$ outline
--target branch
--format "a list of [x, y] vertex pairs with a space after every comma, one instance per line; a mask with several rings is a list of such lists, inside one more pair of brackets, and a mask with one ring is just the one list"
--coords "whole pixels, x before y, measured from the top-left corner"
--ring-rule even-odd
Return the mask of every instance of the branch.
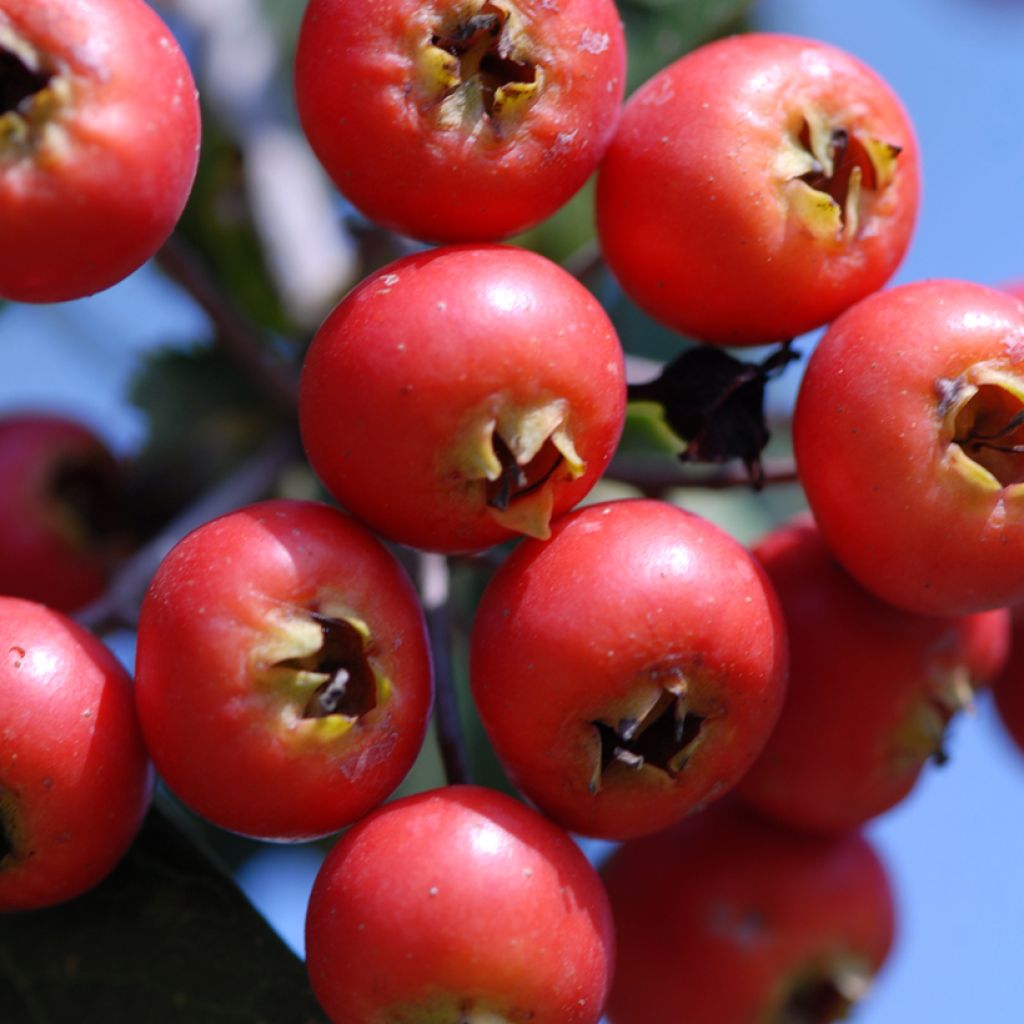
[[582, 245], [563, 261], [562, 266], [565, 270], [578, 280], [584, 280], [603, 265], [603, 256], [599, 244], [596, 239], [592, 239]]
[[438, 743], [447, 780], [450, 785], [468, 783], [471, 779], [461, 726], [451, 658], [452, 632], [448, 611], [449, 599], [449, 566], [444, 556], [424, 552], [420, 557], [420, 587], [430, 641], [434, 669], [436, 690], [434, 714]]
[[219, 516], [260, 499], [271, 493], [282, 471], [301, 452], [291, 432], [276, 437], [222, 482], [202, 496], [168, 524], [161, 532], [141, 548], [118, 570], [104, 594], [74, 616], [80, 624], [98, 633], [117, 628], [134, 628], [138, 620], [139, 606], [151, 579], [161, 562], [178, 541], [195, 528]]
[[[716, 490], [738, 487], [753, 488], [752, 480], [745, 468], [738, 466], [727, 466], [709, 473], [698, 474], [674, 467], [663, 458], [649, 459], [626, 456], [614, 459], [606, 473], [607, 478], [635, 486], [646, 495], [653, 496], [672, 488], [699, 488]], [[763, 483], [767, 485], [790, 484], [799, 482], [796, 467], [792, 458], [776, 458], [765, 461]]]
[[217, 343], [222, 349], [282, 411], [292, 414], [297, 404], [298, 390], [298, 375], [294, 367], [267, 357], [265, 340], [259, 331], [228, 299], [188, 245], [173, 234], [156, 256], [156, 261], [162, 271], [186, 291], [207, 315], [213, 324]]

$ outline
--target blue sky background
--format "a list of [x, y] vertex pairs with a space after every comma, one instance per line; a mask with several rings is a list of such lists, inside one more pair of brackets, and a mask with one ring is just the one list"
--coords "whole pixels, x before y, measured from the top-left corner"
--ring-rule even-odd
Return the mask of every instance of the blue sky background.
[[[755, 15], [761, 28], [822, 38], [850, 50], [878, 70], [901, 95], [916, 125], [923, 154], [924, 202], [915, 240], [897, 282], [948, 275], [994, 284], [1024, 275], [1024, 0], [863, 0], [857, 3], [763, 0]], [[951, 1023], [967, 1019], [999, 1024], [1021, 1019], [1019, 985], [1024, 937], [1024, 761], [1001, 732], [989, 703], [983, 701], [976, 716], [955, 725], [949, 766], [929, 771], [912, 797], [869, 829], [892, 872], [900, 908], [901, 934], [897, 948], [871, 999], [855, 1017], [862, 1024]], [[148, 268], [105, 294], [81, 302], [40, 308], [10, 306], [0, 314], [0, 409], [59, 408], [92, 423], [117, 450], [129, 451], [143, 439], [144, 423], [123, 397], [138, 352], [167, 341], [188, 342], [203, 332], [203, 318]], [[248, 865], [245, 882], [294, 942], [300, 934], [302, 910], [316, 860], [309, 850], [273, 849], [265, 862]], [[788, 375], [787, 388], [795, 387], [796, 373]]]

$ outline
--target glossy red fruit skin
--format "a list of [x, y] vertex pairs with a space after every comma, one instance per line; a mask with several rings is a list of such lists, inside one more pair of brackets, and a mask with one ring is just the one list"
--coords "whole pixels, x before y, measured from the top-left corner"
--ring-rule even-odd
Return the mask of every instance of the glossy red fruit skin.
[[[372, 221], [400, 232], [434, 242], [495, 241], [530, 227], [562, 206], [583, 184], [596, 167], [615, 130], [625, 83], [625, 41], [617, 9], [612, 0], [428, 0], [312, 0], [306, 8], [296, 55], [295, 88], [300, 119], [311, 146], [343, 194]], [[518, 34], [506, 56], [541, 69], [534, 96], [522, 113], [502, 123], [486, 114], [438, 124], [439, 105], [423, 89], [432, 81], [422, 62], [440, 25], [455, 26], [485, 8], [515, 13]]]
[[137, 722], [128, 675], [103, 643], [66, 616], [36, 603], [5, 596], [0, 598], [0, 699], [4, 736], [0, 759], [0, 912], [35, 909], [66, 901], [93, 887], [111, 872], [134, 839], [148, 806], [152, 785], [152, 773]]
[[[832, 324], [810, 359], [794, 413], [794, 446], [800, 477], [819, 528], [838, 560], [861, 584], [891, 604], [923, 614], [960, 614], [1005, 606], [1024, 598], [1024, 485], [1002, 481], [955, 442], [974, 409], [981, 409], [978, 427], [985, 434], [1006, 427], [1022, 404], [1024, 372], [1024, 304], [1005, 293], [967, 282], [935, 279], [897, 287], [866, 298]], [[999, 473], [1009, 479], [1017, 474], [1019, 456], [1007, 455]], [[1013, 445], [1013, 431], [1001, 443]]]
[[1011, 612], [1012, 626], [1009, 654], [998, 675], [993, 679], [991, 688], [999, 718], [1019, 750], [1024, 754], [1024, 606], [1017, 605]]
[[[411, 585], [393, 557], [371, 534], [336, 510], [311, 502], [279, 500], [256, 504], [205, 524], [184, 538], [160, 565], [142, 604], [138, 636], [136, 698], [145, 738], [161, 777], [183, 802], [217, 825], [245, 835], [275, 840], [300, 840], [336, 832], [377, 805], [395, 789], [410, 768], [422, 744], [432, 699], [432, 676], [422, 613]], [[272, 667], [298, 654], [285, 643], [296, 623], [309, 623], [312, 612], [363, 621], [369, 632], [368, 655], [390, 683], [392, 693], [344, 732], [337, 718], [302, 716], [303, 695]]]
[[[550, 542], [524, 541], [494, 575], [480, 602], [470, 638], [472, 695], [493, 746], [516, 785], [551, 818], [576, 833], [606, 838], [627, 838], [662, 829], [733, 786], [757, 756], [778, 716], [785, 690], [786, 640], [777, 601], [760, 568], [737, 542], [708, 522], [666, 502], [631, 500], [588, 506], [558, 520]], [[680, 771], [646, 764], [637, 771], [615, 764], [600, 774], [602, 743], [595, 721], [615, 726], [640, 718], [652, 699], [682, 681], [689, 710], [705, 719]]]
[[[740, 346], [784, 340], [819, 326], [886, 282], [898, 265], [910, 240], [918, 206], [919, 184], [917, 149], [912, 126], [898, 99], [875, 73], [847, 53], [821, 42], [790, 36], [752, 33], [717, 41], [691, 52], [650, 79], [628, 101], [598, 177], [597, 217], [603, 255], [626, 292], [658, 321], [708, 342]], [[866, 198], [853, 236], [817, 237], [795, 213], [787, 192], [794, 167], [784, 171], [778, 163], [784, 146], [798, 142], [805, 110], [817, 110], [830, 125], [901, 147], [892, 181]]]
[[529, 1021], [533, 1024], [598, 1024], [613, 969], [614, 939], [607, 899], [596, 872], [567, 835], [527, 807], [502, 794], [479, 787], [453, 786], [401, 799], [376, 811], [343, 836], [325, 860], [311, 894], [306, 923], [307, 965], [315, 993], [334, 1024], [365, 1024], [369, 1021]]
[[612, 1024], [659, 1024], [676, 1019], [684, 1006], [687, 1024], [750, 1024], [755, 1021], [835, 1019], [831, 1017], [783, 1017], [779, 1015], [795, 985], [821, 975], [823, 969], [856, 965], [873, 975], [886, 959], [895, 932], [895, 910], [886, 871], [868, 842], [855, 831], [831, 838], [805, 835], [747, 815], [727, 801], [662, 833], [622, 845], [601, 870], [613, 910], [618, 941], [617, 970], [607, 1010]]
[[599, 478], [613, 455], [625, 418], [625, 373], [620, 343], [606, 314], [590, 293], [558, 266], [530, 251], [500, 246], [455, 246], [407, 256], [366, 279], [341, 302], [316, 334], [303, 366], [299, 409], [303, 440], [310, 463], [330, 493], [355, 516], [389, 539], [427, 550], [450, 552], [479, 550], [516, 536], [516, 529], [502, 523], [488, 507], [484, 480], [465, 478], [457, 458], [477, 435], [471, 426], [481, 417], [560, 399], [567, 403], [566, 427], [586, 468], [575, 478], [563, 462], [529, 500], [550, 494], [552, 508], [538, 525], [543, 536], [548, 522], [580, 501]]
[[991, 672], [1007, 643], [1010, 616], [1003, 610], [956, 618], [916, 615], [888, 606], [856, 583], [834, 560], [809, 517], [801, 517], [770, 532], [754, 549], [781, 602], [790, 644], [789, 685], [781, 716], [764, 750], [736, 788], [738, 796], [749, 805], [790, 826], [817, 831], [841, 831], [858, 826], [895, 805], [909, 793], [928, 759], [943, 756], [943, 737], [948, 720], [970, 701], [973, 686]]
[[1010, 660], [1013, 644], [1014, 620], [1010, 609], [1000, 608], [959, 617], [961, 640], [964, 647], [969, 675], [977, 689], [988, 689], [1003, 673]]
[[69, 83], [69, 95], [39, 134], [22, 145], [8, 142], [0, 147], [0, 296], [24, 302], [53, 302], [81, 297], [107, 288], [133, 272], [159, 248], [173, 229], [187, 200], [197, 167], [200, 132], [198, 98], [188, 63], [166, 25], [144, 0], [0, 0], [0, 48], [9, 49], [3, 36], [11, 34], [41, 53], [44, 63]]
[[78, 509], [73, 498], [61, 494], [61, 478], [68, 472], [84, 472], [100, 481], [116, 479], [117, 463], [101, 439], [86, 426], [59, 416], [25, 414], [0, 418], [0, 593], [36, 601], [63, 612], [75, 611], [103, 593], [109, 569], [110, 553], [92, 533], [87, 510]]

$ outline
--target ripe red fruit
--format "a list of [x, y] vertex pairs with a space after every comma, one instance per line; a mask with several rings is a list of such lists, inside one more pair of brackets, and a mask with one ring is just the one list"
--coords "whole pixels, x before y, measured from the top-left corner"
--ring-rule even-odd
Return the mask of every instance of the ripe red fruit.
[[585, 507], [557, 521], [549, 542], [525, 541], [494, 575], [480, 603], [471, 637], [471, 688], [486, 731], [515, 784], [550, 817], [579, 834], [623, 839], [662, 828], [731, 788], [757, 756], [777, 718], [784, 692], [787, 650], [780, 610], [762, 571], [742, 547], [712, 524], [667, 503], [635, 500]]
[[909, 792], [928, 759], [944, 760], [944, 738], [951, 716], [972, 702], [978, 668], [990, 674], [1008, 643], [1009, 614], [1003, 610], [956, 618], [915, 615], [889, 606], [861, 587], [834, 561], [810, 518], [804, 517], [773, 530], [754, 550], [780, 598], [790, 643], [790, 682], [780, 719], [760, 756], [736, 789], [746, 803], [792, 826], [816, 830], [840, 830], [854, 827], [890, 808]]
[[1013, 616], [1010, 609], [994, 609], [989, 611], [971, 614], [957, 618], [968, 673], [976, 690], [988, 688], [1003, 672], [1011, 656], [1013, 627]]
[[391, 803], [356, 825], [333, 848], [322, 867], [310, 897], [306, 928], [307, 963], [314, 991], [335, 1024], [365, 1024], [369, 1021], [457, 1021], [475, 1024], [528, 1021], [532, 1024], [595, 1024], [600, 1018], [612, 971], [614, 941], [607, 898], [595, 871], [565, 833], [510, 797], [479, 787], [457, 786], [421, 794]]
[[810, 359], [794, 413], [794, 445], [801, 480], [823, 537], [848, 572], [884, 600], [909, 610], [929, 614], [958, 614], [1009, 605], [1024, 599], [1024, 305], [1005, 293], [971, 283], [937, 280], [906, 285], [873, 295], [840, 317], [830, 328]]
[[167, 27], [144, 0], [0, 0], [0, 259], [0, 296], [26, 302], [50, 302], [76, 298], [104, 289], [128, 275], [153, 254], [172, 231], [188, 196], [197, 166], [200, 125], [195, 85], [185, 58]]
[[999, 717], [1010, 736], [1020, 750], [1024, 753], [1024, 606], [1017, 605], [1012, 611], [1012, 635], [1009, 656], [1001, 671], [991, 684]]
[[61, 613], [22, 599], [0, 596], [0, 702], [3, 724], [3, 743], [0, 747], [0, 912], [38, 908], [68, 900], [97, 884], [113, 869], [134, 839], [149, 803], [152, 775], [136, 718], [128, 675], [101, 641]]
[[85, 426], [58, 416], [24, 415], [0, 419], [0, 593], [37, 601], [62, 611], [73, 612], [101, 594], [114, 552], [111, 528], [118, 516], [118, 469], [116, 461], [101, 440]]
[[422, 612], [402, 568], [373, 536], [334, 509], [308, 502], [269, 501], [222, 516], [188, 535], [167, 556], [152, 581], [141, 610], [138, 635], [136, 694], [142, 728], [159, 773], [185, 804], [222, 827], [263, 839], [305, 839], [337, 831], [380, 803], [401, 782], [421, 747], [431, 706], [432, 680]]
[[719, 805], [660, 834], [623, 845], [601, 871], [611, 901], [618, 940], [617, 969], [607, 1011], [612, 1024], [659, 1024], [684, 1019], [689, 1024], [819, 1024], [844, 1018], [886, 958], [892, 942], [895, 914], [887, 873], [867, 841], [855, 832], [833, 837], [807, 836], [743, 814], [735, 806]]
[[656, 319], [706, 341], [738, 345], [783, 340], [819, 326], [883, 284], [897, 267], [909, 242], [918, 207], [919, 183], [917, 149], [911, 124], [897, 98], [875, 73], [851, 56], [825, 43], [781, 35], [745, 34], [703, 46], [657, 74], [631, 97], [599, 173], [597, 199], [598, 226], [604, 255], [626, 292]]
[[310, 463], [331, 494], [355, 515], [392, 540], [434, 551], [476, 551], [521, 533], [547, 537], [549, 521], [583, 498], [600, 476], [614, 452], [624, 421], [625, 383], [622, 349], [608, 317], [590, 293], [558, 266], [530, 251], [498, 246], [460, 246], [413, 254], [368, 277], [340, 303], [317, 333], [303, 367], [300, 400], [302, 435]]
[[597, 165], [615, 129], [624, 87], [625, 42], [614, 0], [384, 0], [310, 0], [302, 25], [295, 63], [296, 100], [302, 124], [313, 149], [344, 195], [374, 222], [431, 241], [492, 241], [523, 230], [554, 212], [578, 190]]

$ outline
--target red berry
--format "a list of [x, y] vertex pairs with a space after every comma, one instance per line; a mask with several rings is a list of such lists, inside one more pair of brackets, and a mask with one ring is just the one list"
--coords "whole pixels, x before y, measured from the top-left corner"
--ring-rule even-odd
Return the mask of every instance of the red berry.
[[522, 231], [555, 211], [577, 191], [597, 165], [615, 129], [624, 87], [625, 42], [614, 0], [316, 0], [306, 10], [296, 56], [295, 81], [298, 110], [310, 144], [344, 195], [377, 224], [432, 241], [491, 241]]
[[372, 535], [334, 509], [308, 502], [270, 501], [231, 513], [201, 527], [178, 544], [160, 566], [143, 603], [139, 624], [136, 693], [142, 727], [156, 766], [170, 788], [193, 810], [226, 829], [261, 838], [304, 839], [336, 832], [381, 802], [401, 782], [422, 745], [431, 703], [431, 672], [422, 613], [410, 584], [395, 560]]
[[828, 330], [809, 362], [794, 414], [794, 445], [801, 480], [823, 537], [848, 572], [884, 600], [911, 611], [930, 614], [957, 614], [1005, 606], [1024, 599], [1024, 338], [1024, 304], [1003, 292], [970, 283], [938, 280], [906, 285], [868, 297], [837, 320]]
[[310, 898], [306, 928], [307, 964], [315, 993], [335, 1024], [365, 1024], [369, 1021], [458, 1021], [470, 1024], [525, 1022], [532, 1024], [597, 1024], [611, 977], [614, 942], [607, 900], [597, 875], [567, 835], [522, 804], [489, 789], [459, 786], [420, 794], [389, 804], [358, 824], [341, 839], [325, 860]]
[[134, 271], [159, 248], [174, 227], [188, 196], [197, 167], [200, 125], [196, 90], [187, 62], [167, 27], [144, 0], [0, 0], [0, 210], [0, 296], [26, 302], [50, 302], [80, 297], [108, 287]]
[[624, 361], [616, 333], [601, 306], [575, 279], [542, 256], [523, 250], [498, 246], [459, 246], [419, 253], [398, 261], [369, 277], [341, 302], [317, 333], [303, 367], [300, 406], [302, 433], [309, 461], [331, 494], [358, 517], [391, 540], [435, 551], [476, 551], [521, 533], [547, 537], [550, 521], [584, 497], [608, 465], [622, 429], [625, 403]]
[[0, 596], [0, 705], [3, 725], [0, 749], [0, 912], [38, 908], [65, 901], [93, 887], [113, 869], [136, 836], [149, 802], [152, 776], [135, 713], [128, 675], [101, 641], [61, 613], [24, 600]]
[[587, 835], [623, 838], [661, 829], [731, 787], [755, 759], [777, 718], [785, 690], [786, 637], [776, 600], [760, 568], [742, 547], [712, 524], [669, 504], [651, 501], [626, 501], [586, 507], [557, 521], [550, 542], [525, 541], [494, 575], [480, 603], [471, 637], [472, 692], [488, 735], [517, 786], [547, 814], [566, 827]]
[[0, 419], [0, 593], [35, 600], [62, 611], [75, 611], [103, 592], [114, 551], [111, 533], [119, 515], [117, 462], [101, 440], [85, 426], [57, 416], [25, 415]]
[[955, 618], [916, 615], [887, 605], [861, 587], [836, 564], [811, 520], [803, 517], [771, 532], [754, 550], [780, 598], [790, 642], [790, 679], [782, 714], [763, 752], [739, 784], [738, 793], [748, 804], [790, 825], [817, 830], [839, 830], [854, 827], [890, 808], [910, 791], [927, 759], [945, 760], [943, 745], [947, 726], [954, 713], [971, 704], [979, 669], [989, 675], [1006, 649], [1010, 618], [1005, 610]]
[[992, 681], [992, 689], [999, 717], [1016, 746], [1024, 753], [1024, 606], [1018, 605], [1013, 609], [1012, 618], [1011, 644], [1008, 659], [997, 677]]
[[789, 36], [746, 34], [707, 45], [687, 55], [652, 78], [631, 97], [598, 176], [597, 213], [603, 254], [628, 295], [660, 321], [706, 341], [740, 345], [783, 340], [817, 327], [885, 283], [900, 262], [910, 238], [917, 211], [919, 187], [916, 145], [912, 127], [897, 98], [877, 75], [853, 57], [827, 44]]
[[855, 832], [829, 838], [803, 835], [745, 815], [727, 802], [657, 835], [623, 845], [601, 871], [612, 905], [618, 941], [617, 969], [608, 1007], [611, 1024], [662, 1024], [683, 1019], [688, 1024], [807, 1024], [844, 1019], [885, 959], [893, 939], [895, 910], [886, 871], [867, 841]]

